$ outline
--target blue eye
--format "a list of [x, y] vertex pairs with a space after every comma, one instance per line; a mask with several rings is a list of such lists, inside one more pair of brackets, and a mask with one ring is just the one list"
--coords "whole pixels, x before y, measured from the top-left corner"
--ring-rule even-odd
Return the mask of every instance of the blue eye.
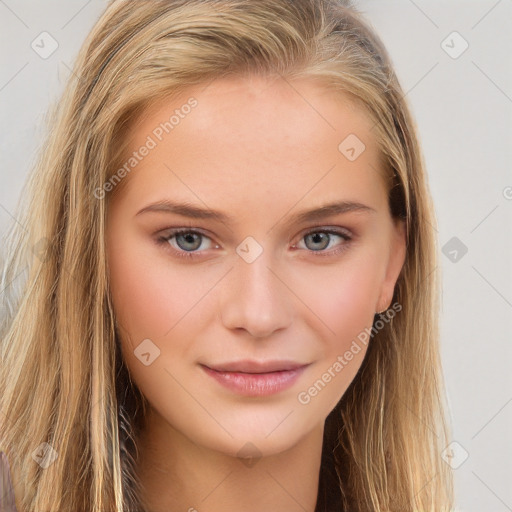
[[[336, 230], [321, 230], [316, 231], [312, 231], [306, 234], [303, 238], [306, 242], [311, 241], [313, 245], [318, 243], [320, 247], [311, 249], [311, 247], [306, 247], [313, 252], [318, 252], [322, 251], [321, 255], [326, 255], [323, 251], [329, 247], [331, 241], [333, 236], [343, 239], [345, 242], [341, 247], [345, 246], [347, 242], [351, 240], [351, 237], [347, 233]], [[338, 250], [334, 252], [337, 254], [340, 251]], [[305, 245], [308, 246], [307, 242]]]
[[[165, 246], [165, 250], [170, 249], [176, 256], [190, 259], [200, 257], [201, 252], [210, 248], [208, 247], [199, 250], [202, 245], [204, 240], [208, 240], [212, 241], [210, 237], [199, 231], [182, 228], [173, 230], [164, 236], [157, 237], [157, 244]], [[308, 232], [300, 239], [306, 241], [306, 250], [316, 256], [333, 256], [340, 253], [348, 248], [348, 245], [352, 238], [346, 230], [322, 229], [319, 229]], [[338, 248], [332, 251], [325, 251], [332, 244], [333, 236], [343, 240]], [[315, 249], [315, 244], [320, 246]], [[294, 248], [298, 248], [295, 244]]]
[[[210, 238], [200, 232], [187, 229], [178, 229], [173, 231], [169, 234], [158, 238], [157, 243], [164, 245], [170, 245], [174, 253], [180, 257], [193, 258], [197, 256], [195, 253], [201, 245], [201, 238]], [[175, 243], [177, 247], [171, 242], [175, 239]]]

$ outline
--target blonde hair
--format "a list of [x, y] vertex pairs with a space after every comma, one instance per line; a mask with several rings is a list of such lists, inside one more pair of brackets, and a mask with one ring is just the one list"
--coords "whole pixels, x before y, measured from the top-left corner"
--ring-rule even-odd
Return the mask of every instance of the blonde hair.
[[[15, 493], [22, 512], [48, 511], [137, 512], [144, 510], [136, 474], [137, 437], [146, 409], [145, 399], [131, 381], [120, 354], [109, 287], [104, 240], [107, 202], [94, 193], [116, 173], [125, 147], [125, 133], [152, 102], [222, 76], [256, 73], [290, 80], [307, 77], [355, 99], [373, 120], [373, 132], [381, 150], [382, 172], [386, 172], [391, 215], [405, 220], [407, 231], [407, 257], [392, 298], [402, 310], [373, 336], [361, 369], [326, 422], [317, 510], [384, 511], [443, 511], [452, 509], [452, 475], [440, 454], [448, 439], [438, 333], [439, 277], [436, 272], [438, 252], [433, 228], [436, 223], [416, 129], [403, 93], [382, 43], [349, 2], [330, 0], [123, 0], [111, 1], [85, 41], [64, 94], [48, 121], [51, 131], [18, 209], [18, 223], [11, 228], [2, 279], [5, 314], [0, 326], [2, 357], [0, 376], [0, 449], [6, 452], [11, 463]], [[57, 459], [44, 469], [31, 456], [42, 443], [48, 443], [56, 453]]]

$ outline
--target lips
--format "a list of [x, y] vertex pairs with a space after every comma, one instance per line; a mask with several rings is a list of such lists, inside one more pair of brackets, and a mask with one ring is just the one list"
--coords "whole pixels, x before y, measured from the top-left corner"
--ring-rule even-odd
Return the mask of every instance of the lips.
[[289, 361], [283, 361], [275, 360], [258, 362], [260, 361], [241, 360], [243, 361], [221, 363], [223, 364], [207, 365], [202, 366], [206, 366], [212, 370], [219, 372], [229, 372], [240, 373], [259, 374], [295, 370], [306, 365], [308, 363], [301, 363]]
[[292, 387], [302, 374], [309, 364], [286, 361], [267, 361], [263, 362], [246, 360], [208, 366], [203, 364], [200, 365], [205, 373], [231, 392], [250, 397], [260, 397], [277, 394]]

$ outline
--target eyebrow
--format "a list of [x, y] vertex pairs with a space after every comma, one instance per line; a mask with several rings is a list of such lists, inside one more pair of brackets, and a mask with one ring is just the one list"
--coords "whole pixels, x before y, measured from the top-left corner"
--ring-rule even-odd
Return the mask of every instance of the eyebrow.
[[[164, 199], [151, 204], [138, 211], [135, 216], [148, 212], [161, 212], [174, 214], [194, 219], [200, 219], [213, 220], [225, 224], [232, 224], [232, 219], [227, 215], [219, 211], [208, 209], [204, 209], [185, 202], [177, 202]], [[322, 219], [326, 217], [350, 212], [373, 213], [377, 213], [375, 209], [367, 205], [354, 201], [340, 201], [327, 204], [311, 209], [301, 211], [290, 220], [299, 223], [309, 222]]]

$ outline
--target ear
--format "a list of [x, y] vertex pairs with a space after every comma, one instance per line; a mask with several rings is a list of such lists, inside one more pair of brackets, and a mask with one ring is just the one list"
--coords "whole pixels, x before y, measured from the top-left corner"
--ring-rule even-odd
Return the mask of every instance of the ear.
[[389, 254], [388, 262], [384, 281], [382, 283], [378, 302], [376, 312], [380, 312], [388, 308], [392, 300], [395, 286], [397, 280], [405, 261], [407, 244], [406, 229], [406, 224], [404, 219], [393, 219], [392, 232], [392, 239]]

